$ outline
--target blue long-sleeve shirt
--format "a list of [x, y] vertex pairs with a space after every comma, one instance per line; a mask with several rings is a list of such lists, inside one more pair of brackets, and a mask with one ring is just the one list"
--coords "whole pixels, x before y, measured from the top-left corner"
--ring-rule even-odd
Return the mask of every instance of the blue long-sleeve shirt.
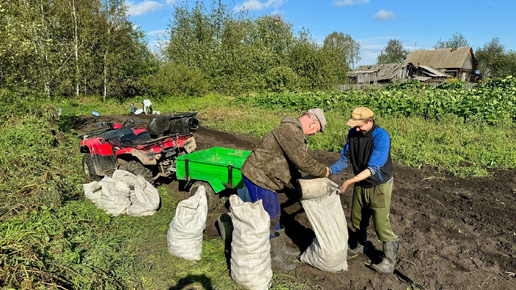
[[371, 172], [371, 176], [359, 182], [359, 186], [370, 187], [390, 181], [393, 176], [393, 168], [390, 153], [390, 138], [388, 133], [383, 129], [374, 124], [370, 131], [365, 134], [358, 132], [353, 128], [349, 131], [346, 144], [341, 152], [342, 156], [337, 162], [330, 167], [333, 174], [337, 173], [348, 167], [348, 163], [352, 165], [355, 176], [367, 168]]

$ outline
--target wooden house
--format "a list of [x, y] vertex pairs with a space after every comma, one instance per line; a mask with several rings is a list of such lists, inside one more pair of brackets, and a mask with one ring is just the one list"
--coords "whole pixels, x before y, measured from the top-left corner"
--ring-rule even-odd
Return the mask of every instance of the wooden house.
[[447, 48], [431, 50], [424, 50], [410, 51], [403, 65], [413, 64], [416, 68], [422, 66], [432, 68], [442, 73], [444, 73], [454, 78], [469, 82], [476, 82], [479, 76], [475, 72], [475, 62], [472, 47], [459, 47], [457, 48]]

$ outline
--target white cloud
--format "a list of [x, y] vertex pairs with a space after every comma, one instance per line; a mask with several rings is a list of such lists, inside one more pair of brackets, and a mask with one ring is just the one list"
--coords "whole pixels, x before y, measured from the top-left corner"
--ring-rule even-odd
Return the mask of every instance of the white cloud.
[[387, 20], [395, 18], [395, 14], [394, 12], [382, 9], [374, 15], [373, 19], [376, 20], [380, 21]]
[[167, 30], [154, 30], [156, 31], [151, 31], [147, 33], [147, 35], [156, 36], [167, 36], [168, 34]]
[[367, 4], [371, 1], [369, 0], [336, 0], [332, 3], [336, 6], [343, 6], [354, 5], [363, 4]]
[[[156, 1], [149, 0], [145, 0], [145, 1], [137, 3], [136, 4], [132, 1], [127, 2], [128, 8], [127, 14], [131, 16], [138, 16], [143, 15], [149, 12], [153, 12], [158, 10], [165, 6], [161, 3]], [[168, 0], [167, 5], [170, 1]]]
[[283, 6], [283, 0], [269, 0], [262, 3], [261, 1], [255, 0], [248, 0], [241, 5], [239, 5], [235, 6], [234, 11], [240, 11], [244, 9], [251, 11], [254, 10], [262, 10], [270, 7], [279, 8], [282, 4]]

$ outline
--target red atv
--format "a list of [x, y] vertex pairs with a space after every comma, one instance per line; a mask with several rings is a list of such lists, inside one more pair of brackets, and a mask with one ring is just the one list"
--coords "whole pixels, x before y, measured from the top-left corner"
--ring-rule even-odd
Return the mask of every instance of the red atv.
[[135, 127], [135, 122], [131, 117], [122, 124], [114, 124], [100, 117], [98, 112], [92, 111], [93, 115], [101, 119], [101, 128], [92, 131], [87, 134], [80, 136], [80, 151], [83, 155], [83, 167], [86, 174], [94, 180], [98, 180], [107, 175], [111, 176], [115, 169], [125, 170], [137, 175], [141, 175], [151, 183], [159, 177], [167, 177], [175, 175], [175, 160], [178, 156], [192, 152], [196, 149], [196, 144], [192, 133], [199, 127], [199, 122], [195, 117], [197, 113], [184, 113], [165, 116], [159, 116], [151, 120], [146, 128]]

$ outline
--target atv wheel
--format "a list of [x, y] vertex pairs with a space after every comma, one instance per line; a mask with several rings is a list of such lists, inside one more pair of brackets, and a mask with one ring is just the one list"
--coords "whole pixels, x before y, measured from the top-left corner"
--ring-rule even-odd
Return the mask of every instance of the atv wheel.
[[212, 212], [218, 208], [220, 202], [219, 197], [214, 191], [210, 184], [208, 182], [200, 181], [195, 181], [190, 188], [189, 193], [190, 196], [196, 195], [195, 194], [197, 190], [200, 186], [204, 186], [205, 188], [206, 193], [207, 201], [208, 212]]
[[121, 164], [119, 168], [119, 169], [127, 171], [132, 173], [135, 175], [143, 176], [145, 180], [152, 184], [153, 184], [154, 181], [151, 170], [147, 168], [139, 162], [134, 160], [126, 163]]
[[92, 180], [99, 181], [102, 177], [96, 174], [94, 165], [93, 156], [89, 153], [87, 153], [83, 155], [82, 162], [84, 171], [87, 176]]

